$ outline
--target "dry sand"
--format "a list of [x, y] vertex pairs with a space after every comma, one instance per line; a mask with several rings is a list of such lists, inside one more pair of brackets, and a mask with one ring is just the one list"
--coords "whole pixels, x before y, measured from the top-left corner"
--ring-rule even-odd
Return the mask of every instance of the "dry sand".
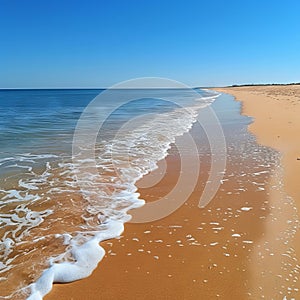
[[[185, 205], [168, 217], [151, 223], [139, 224], [126, 224], [124, 235], [118, 239], [102, 243], [108, 254], [89, 278], [73, 283], [61, 285], [56, 284], [50, 294], [45, 297], [46, 300], [67, 299], [79, 300], [84, 299], [152, 299], [261, 299], [281, 299], [285, 296], [298, 298], [298, 282], [297, 255], [293, 252], [294, 244], [293, 236], [295, 223], [293, 202], [285, 201], [285, 196], [278, 187], [281, 180], [280, 168], [270, 167], [270, 172], [253, 175], [254, 171], [263, 171], [266, 167], [258, 167], [258, 159], [267, 156], [268, 150], [264, 147], [261, 155], [258, 150], [256, 159], [250, 155], [243, 157], [232, 152], [227, 167], [227, 179], [209, 206], [200, 210], [197, 206], [206, 179], [209, 165], [209, 159], [204, 160], [197, 186]], [[300, 185], [297, 185], [300, 163], [297, 159], [300, 155], [300, 139], [296, 138], [300, 131], [300, 122], [299, 87], [252, 87], [248, 88], [221, 89], [226, 93], [231, 93], [243, 101], [243, 113], [255, 117], [255, 121], [251, 126], [251, 131], [257, 135], [260, 143], [274, 147], [282, 152], [285, 169], [285, 189], [299, 203]], [[152, 201], [165, 195], [176, 183], [180, 169], [180, 160], [177, 154], [167, 156], [167, 175], [154, 188], [140, 189], [141, 197], [147, 201]], [[162, 166], [156, 172], [163, 170]]]
[[242, 113], [253, 117], [254, 121], [249, 127], [250, 131], [256, 135], [259, 143], [276, 149], [282, 153], [282, 161], [284, 168], [284, 185], [287, 193], [297, 201], [299, 210], [300, 210], [300, 186], [299, 182], [300, 172], [300, 85], [286, 85], [284, 86], [262, 86], [240, 87], [216, 89], [221, 92], [228, 93], [234, 96], [237, 100], [242, 101]]
[[[249, 130], [257, 136], [259, 143], [273, 148], [279, 151], [282, 155], [282, 159], [281, 163], [284, 169], [284, 190], [295, 200], [298, 212], [300, 212], [300, 119], [300, 85], [284, 85], [282, 86], [253, 86], [243, 87], [223, 88], [215, 89], [221, 92], [228, 93], [234, 96], [238, 101], [242, 101], [242, 114], [254, 117], [254, 122], [249, 126]], [[295, 246], [297, 249], [297, 257], [300, 258], [300, 232], [296, 238]]]

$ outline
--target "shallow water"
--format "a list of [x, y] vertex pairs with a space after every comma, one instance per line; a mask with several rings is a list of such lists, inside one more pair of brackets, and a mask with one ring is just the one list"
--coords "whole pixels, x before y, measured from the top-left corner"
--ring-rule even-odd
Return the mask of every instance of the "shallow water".
[[[200, 109], [214, 100], [216, 94], [207, 91], [173, 90], [152, 90], [146, 91], [126, 90], [115, 90], [110, 92], [108, 96], [100, 99], [91, 111], [87, 111], [88, 121], [83, 123], [83, 129], [79, 134], [80, 146], [74, 148], [73, 134], [79, 117], [88, 103], [101, 91], [91, 90], [29, 90], [25, 91], [0, 91], [1, 115], [0, 191], [1, 225], [0, 234], [1, 240], [0, 289], [2, 297], [16, 299], [24, 298], [31, 294], [38, 298], [50, 290], [53, 281], [70, 281], [88, 276], [105, 253], [98, 244], [100, 241], [117, 236], [122, 232], [124, 222], [129, 220], [128, 209], [142, 205], [143, 201], [139, 200], [135, 185], [136, 180], [156, 167], [156, 162], [167, 155], [167, 151], [174, 139], [190, 129]], [[88, 139], [97, 122], [115, 107], [104, 123], [97, 136], [95, 145], [90, 145]], [[84, 155], [92, 149], [95, 153], [97, 173], [92, 172], [89, 159]], [[125, 96], [133, 100], [124, 104], [121, 98]], [[40, 281], [37, 281], [44, 270], [50, 267]], [[82, 253], [86, 253], [86, 259], [80, 259]]]

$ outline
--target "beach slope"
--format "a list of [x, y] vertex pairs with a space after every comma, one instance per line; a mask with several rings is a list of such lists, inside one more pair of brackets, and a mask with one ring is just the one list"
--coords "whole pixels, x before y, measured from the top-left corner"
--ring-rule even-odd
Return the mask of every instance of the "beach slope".
[[[249, 126], [249, 130], [256, 135], [259, 143], [273, 148], [279, 151], [282, 155], [281, 162], [284, 174], [283, 181], [285, 192], [294, 199], [297, 207], [298, 215], [300, 210], [300, 185], [299, 183], [300, 169], [300, 85], [269, 85], [267, 86], [247, 86], [219, 88], [214, 90], [233, 95], [238, 101], [242, 101], [242, 114], [254, 117], [254, 122]], [[298, 260], [300, 256], [300, 243], [296, 241], [300, 240], [299, 229], [295, 241], [296, 249]]]

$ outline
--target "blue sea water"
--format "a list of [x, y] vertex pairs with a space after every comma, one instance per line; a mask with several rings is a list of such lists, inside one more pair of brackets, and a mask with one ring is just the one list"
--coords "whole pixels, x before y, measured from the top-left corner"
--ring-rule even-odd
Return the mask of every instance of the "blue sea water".
[[[0, 159], [6, 158], [10, 154], [33, 153], [61, 153], [70, 150], [70, 143], [77, 122], [83, 110], [102, 90], [0, 90]], [[125, 122], [136, 116], [147, 113], [160, 113], [172, 110], [175, 106], [174, 103], [156, 98], [159, 94], [159, 98], [164, 99], [173, 98], [177, 95], [177, 101], [183, 106], [191, 104], [194, 100], [190, 95], [190, 91], [178, 90], [168, 90], [152, 91], [150, 90], [145, 92], [148, 94], [148, 98], [134, 100], [120, 107], [113, 112], [113, 121]], [[111, 106], [113, 102], [118, 102], [118, 98], [120, 94], [128, 93], [132, 99], [140, 95], [139, 91], [131, 91], [117, 90], [113, 92], [114, 99], [106, 99], [100, 102], [101, 110]], [[204, 91], [198, 93], [205, 95]]]
[[[85, 106], [100, 92], [93, 90], [80, 91], [78, 90], [11, 90], [7, 91], [3, 90], [0, 93], [0, 128], [1, 158], [5, 158], [8, 153], [17, 154], [31, 152], [49, 152], [53, 151], [58, 152], [64, 150], [62, 146], [70, 141], [70, 135], [74, 129], [76, 122]], [[52, 141], [55, 136], [55, 143]]]

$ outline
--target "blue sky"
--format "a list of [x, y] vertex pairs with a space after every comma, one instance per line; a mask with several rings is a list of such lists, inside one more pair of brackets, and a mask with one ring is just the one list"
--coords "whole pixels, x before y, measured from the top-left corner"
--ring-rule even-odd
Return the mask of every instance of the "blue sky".
[[154, 76], [171, 78], [193, 86], [209, 86], [247, 83], [300, 82], [300, 1], [267, 1], [223, 0], [197, 1], [139, 0], [97, 1], [59, 0], [0, 0], [0, 88], [85, 87], [106, 87], [121, 81], [137, 77]]

